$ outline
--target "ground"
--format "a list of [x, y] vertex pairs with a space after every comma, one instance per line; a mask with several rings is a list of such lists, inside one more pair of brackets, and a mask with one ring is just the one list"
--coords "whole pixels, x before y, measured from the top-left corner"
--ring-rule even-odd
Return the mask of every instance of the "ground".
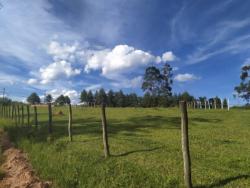
[[[181, 146], [180, 113], [178, 108], [156, 108], [152, 109], [136, 108], [107, 108], [107, 114], [109, 141], [111, 155], [110, 159], [104, 159], [102, 140], [100, 108], [73, 108], [73, 142], [69, 142], [67, 133], [68, 111], [65, 107], [53, 108], [53, 135], [48, 137], [47, 119], [48, 121], [47, 108], [38, 108], [38, 116], [39, 126], [30, 128], [20, 126], [16, 127], [8, 120], [0, 120], [0, 124], [9, 134], [10, 138], [17, 147], [27, 152], [29, 159], [40, 178], [54, 182], [52, 187], [60, 188], [87, 187], [183, 187], [183, 168]], [[225, 187], [229, 188], [242, 187], [250, 187], [250, 110], [232, 109], [231, 111], [223, 110], [189, 110], [190, 144], [192, 164], [192, 175], [194, 187], [204, 188]], [[59, 115], [60, 109], [64, 115]]]

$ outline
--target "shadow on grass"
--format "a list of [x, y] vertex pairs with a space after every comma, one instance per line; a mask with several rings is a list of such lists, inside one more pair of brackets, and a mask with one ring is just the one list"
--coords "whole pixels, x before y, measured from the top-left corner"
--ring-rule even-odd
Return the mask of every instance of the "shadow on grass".
[[[132, 117], [122, 121], [120, 121], [117, 119], [107, 119], [108, 123], [108, 133], [110, 137], [115, 135], [120, 134], [127, 136], [135, 136], [138, 132], [149, 133], [153, 130], [158, 129], [180, 129], [181, 120], [179, 116], [173, 117], [166, 117], [154, 115], [147, 115], [140, 117]], [[38, 130], [34, 127], [30, 128], [24, 127], [20, 127], [11, 126], [6, 128], [9, 133], [11, 138], [14, 142], [18, 143], [18, 141], [24, 137], [31, 139], [34, 142], [43, 142], [47, 140], [49, 135], [48, 130], [47, 121], [44, 120], [39, 122]], [[73, 120], [73, 127], [72, 131], [73, 133], [73, 137], [79, 135], [87, 135], [93, 137], [100, 136], [101, 138], [102, 132], [101, 122], [100, 118], [92, 117], [87, 118], [81, 118]], [[55, 118], [53, 124], [53, 131], [52, 136], [54, 140], [63, 137], [67, 136], [68, 132], [67, 128], [68, 120]], [[196, 118], [192, 118], [189, 120], [196, 123], [203, 122], [217, 122], [220, 120], [216, 119]], [[87, 142], [86, 140], [83, 142]]]
[[110, 156], [115, 157], [121, 157], [129, 155], [134, 153], [149, 152], [161, 149], [164, 147], [156, 147], [154, 148], [149, 149], [145, 149], [135, 150], [131, 151], [120, 154], [113, 154]]
[[235, 176], [229, 177], [225, 179], [216, 181], [216, 182], [210, 185], [205, 185], [195, 186], [195, 188], [212, 188], [224, 186], [234, 181], [241, 179], [245, 179], [250, 178], [250, 175], [237, 175], [239, 176]]

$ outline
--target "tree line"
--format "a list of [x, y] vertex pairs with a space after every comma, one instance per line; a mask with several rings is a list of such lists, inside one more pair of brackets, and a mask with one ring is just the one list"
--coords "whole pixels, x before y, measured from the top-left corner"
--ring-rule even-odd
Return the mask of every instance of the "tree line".
[[[90, 105], [94, 103], [97, 105], [101, 105], [103, 101], [107, 106], [112, 107], [171, 107], [178, 106], [180, 101], [184, 100], [188, 102], [200, 101], [202, 106], [204, 106], [205, 100], [212, 104], [216, 103], [219, 107], [221, 104], [221, 99], [218, 97], [210, 98], [204, 97], [200, 97], [196, 98], [187, 92], [185, 92], [168, 96], [155, 95], [151, 95], [148, 91], [143, 96], [139, 96], [135, 93], [125, 94], [122, 90], [118, 91], [109, 90], [107, 93], [103, 88], [99, 90], [98, 90], [94, 93], [90, 90], [91, 91], [84, 90], [81, 92], [80, 99], [81, 102], [84, 102]], [[227, 107], [227, 100], [223, 98], [223, 106]]]
[[[57, 97], [54, 102], [57, 105], [61, 105], [70, 104], [71, 102], [70, 98], [68, 97], [70, 96], [67, 96], [61, 95]], [[34, 92], [32, 93], [28, 96], [27, 101], [30, 104], [41, 104], [41, 100], [37, 93]], [[49, 103], [53, 102], [53, 98], [51, 94], [49, 94], [45, 96], [44, 103]]]
[[[189, 92], [185, 92], [178, 94], [172, 94], [172, 86], [173, 82], [172, 78], [173, 74], [172, 71], [172, 67], [166, 63], [159, 67], [151, 66], [147, 67], [144, 74], [142, 83], [141, 88], [145, 94], [143, 96], [139, 96], [135, 93], [125, 94], [122, 90], [116, 91], [110, 90], [107, 92], [102, 88], [94, 92], [90, 90], [83, 90], [80, 95], [80, 101], [86, 105], [92, 106], [93, 105], [100, 105], [103, 103], [110, 107], [170, 107], [177, 106], [182, 99], [188, 102], [197, 101], [201, 101], [201, 105], [205, 106], [205, 100], [208, 100], [210, 104], [216, 103], [218, 106], [221, 105], [221, 101], [218, 97], [210, 98], [202, 97], [196, 98], [188, 93]], [[55, 99], [54, 104], [59, 105], [70, 104], [70, 97], [61, 95]], [[26, 100], [31, 104], [38, 104], [42, 102], [39, 97], [36, 93], [32, 93]], [[49, 103], [53, 101], [52, 95], [48, 94], [45, 98], [45, 103]], [[227, 102], [225, 98], [223, 102], [226, 105]]]

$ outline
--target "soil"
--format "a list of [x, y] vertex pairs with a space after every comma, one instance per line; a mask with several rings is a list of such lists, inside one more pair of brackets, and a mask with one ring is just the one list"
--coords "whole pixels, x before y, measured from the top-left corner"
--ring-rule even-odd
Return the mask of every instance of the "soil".
[[60, 116], [64, 116], [65, 114], [61, 111], [57, 112], [53, 115]]
[[0, 129], [1, 135], [1, 143], [3, 154], [4, 161], [2, 165], [1, 164], [1, 169], [4, 173], [4, 177], [0, 182], [0, 188], [48, 188], [50, 187], [52, 183], [47, 181], [43, 181], [38, 178], [35, 173], [28, 159], [27, 154], [18, 149], [14, 148], [13, 143], [12, 145], [10, 141], [7, 134], [1, 130]]

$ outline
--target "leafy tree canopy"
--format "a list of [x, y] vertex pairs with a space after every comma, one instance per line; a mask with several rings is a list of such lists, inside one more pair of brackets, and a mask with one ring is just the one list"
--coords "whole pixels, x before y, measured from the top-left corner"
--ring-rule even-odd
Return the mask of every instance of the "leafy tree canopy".
[[27, 102], [31, 104], [39, 104], [41, 102], [40, 97], [36, 94], [38, 93], [33, 92], [35, 93], [33, 93], [27, 98]]
[[247, 66], [243, 66], [242, 68], [240, 77], [241, 81], [239, 85], [235, 87], [235, 91], [236, 91], [239, 97], [243, 99], [249, 103], [250, 97], [250, 82], [249, 77], [250, 65], [245, 65]]

